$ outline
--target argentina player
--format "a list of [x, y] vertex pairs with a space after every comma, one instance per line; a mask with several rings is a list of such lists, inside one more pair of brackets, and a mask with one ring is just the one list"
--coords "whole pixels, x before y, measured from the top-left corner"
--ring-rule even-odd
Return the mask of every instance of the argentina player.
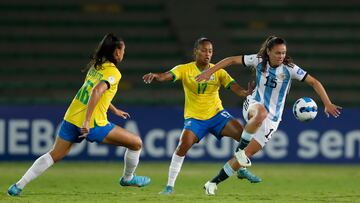
[[304, 81], [312, 87], [321, 99], [325, 107], [325, 112], [328, 117], [330, 114], [336, 118], [340, 115], [340, 107], [331, 102], [323, 86], [320, 82], [298, 66], [294, 64], [292, 60], [287, 54], [287, 47], [284, 39], [274, 36], [269, 36], [261, 47], [258, 54], [239, 56], [233, 56], [224, 59], [211, 68], [197, 76], [197, 81], [207, 81], [217, 70], [222, 69], [234, 64], [242, 64], [248, 67], [254, 68], [256, 72], [256, 87], [252, 95], [249, 95], [243, 105], [243, 115], [247, 123], [241, 136], [241, 140], [233, 158], [226, 163], [232, 167], [225, 170], [221, 169], [220, 173], [213, 179], [207, 182], [204, 187], [207, 195], [214, 195], [218, 184], [226, 179], [237, 171], [238, 175], [241, 175], [241, 166], [248, 166], [252, 164], [248, 158], [260, 151], [271, 138], [272, 134], [276, 131], [281, 120], [286, 97], [289, 90], [292, 79]]

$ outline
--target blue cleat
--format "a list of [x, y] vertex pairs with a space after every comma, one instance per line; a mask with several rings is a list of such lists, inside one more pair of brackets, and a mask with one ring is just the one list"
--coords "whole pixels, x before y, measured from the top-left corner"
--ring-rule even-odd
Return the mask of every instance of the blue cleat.
[[143, 187], [149, 184], [151, 180], [149, 177], [145, 176], [138, 176], [134, 175], [132, 179], [128, 181], [124, 180], [124, 178], [121, 178], [119, 184], [122, 186], [128, 186]]
[[15, 184], [11, 185], [8, 189], [8, 194], [11, 196], [19, 196], [22, 191], [23, 190], [19, 188], [15, 185], [17, 184]]
[[169, 195], [173, 193], [173, 187], [171, 186], [167, 186], [164, 188], [165, 189], [158, 193], [161, 195]]
[[237, 177], [240, 179], [246, 179], [252, 183], [257, 183], [262, 182], [262, 179], [259, 177], [251, 173], [251, 171], [250, 171], [245, 168], [243, 169], [241, 169], [237, 171]]

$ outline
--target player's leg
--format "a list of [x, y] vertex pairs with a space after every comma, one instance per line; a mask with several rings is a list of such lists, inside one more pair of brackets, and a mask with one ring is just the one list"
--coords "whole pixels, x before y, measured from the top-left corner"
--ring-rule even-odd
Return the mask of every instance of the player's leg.
[[[219, 172], [217, 176], [215, 176], [212, 180], [205, 184], [205, 189], [209, 188], [212, 188], [210, 183], [215, 183], [216, 185], [225, 180], [229, 177], [233, 175], [240, 168], [240, 164], [236, 161], [237, 162], [233, 164], [233, 163], [229, 161], [222, 168]], [[230, 119], [232, 120], [228, 120], [226, 124], [222, 130], [221, 133], [222, 136], [232, 137], [234, 139], [238, 141], [240, 140], [240, 136], [243, 130], [242, 125], [235, 119]], [[251, 177], [254, 183], [260, 179], [257, 176], [253, 175]], [[249, 174], [251, 174], [251, 172], [246, 170], [246, 168], [242, 169], [242, 173]], [[209, 189], [205, 192], [210, 195], [214, 195], [214, 191], [210, 191]]]
[[[251, 182], [253, 183], [262, 182], [261, 178], [260, 178], [253, 174], [248, 170], [244, 167], [241, 166], [238, 161], [235, 157], [233, 157], [225, 164], [219, 172], [217, 176], [216, 176], [211, 180], [207, 182], [204, 186], [205, 192], [208, 195], [215, 195], [215, 190], [217, 189], [217, 185], [231, 176], [237, 171], [237, 177], [240, 179], [247, 179]], [[245, 153], [247, 157], [252, 157], [254, 154], [262, 149], [261, 145], [254, 139], [252, 139], [248, 146], [245, 149]]]
[[[222, 122], [218, 122], [216, 127], [215, 126], [214, 131], [213, 133], [217, 134], [216, 129], [218, 128], [217, 127], [222, 128], [219, 134], [222, 136], [230, 137], [237, 141], [240, 141], [240, 136], [243, 130], [243, 128], [241, 124], [229, 114], [229, 116], [227, 117], [219, 117], [219, 121], [224, 120]], [[232, 169], [228, 162], [220, 169], [220, 170], [218, 174], [211, 180], [207, 182], [204, 186], [204, 187], [206, 194], [210, 195], [214, 195], [217, 188], [216, 185], [225, 180], [236, 172], [236, 170]]]
[[[246, 179], [252, 183], [258, 183], [262, 181], [262, 179], [254, 174], [249, 170], [245, 167], [241, 166], [238, 162], [234, 156], [232, 159], [228, 161], [229, 165], [233, 168], [233, 170], [237, 171], [237, 177], [240, 179]], [[250, 158], [259, 151], [263, 149], [262, 148], [261, 144], [259, 144], [257, 140], [254, 139], [253, 138], [245, 149], [245, 155], [249, 158]]]
[[246, 155], [244, 150], [252, 139], [254, 135], [260, 127], [262, 123], [266, 118], [268, 113], [264, 106], [263, 105], [259, 103], [255, 103], [255, 104], [250, 105], [248, 109], [244, 109], [244, 117], [246, 116], [245, 120], [249, 120], [248, 121], [242, 133], [240, 142], [236, 150], [235, 155], [235, 156], [237, 160], [241, 165], [246, 167], [251, 165], [250, 161]]
[[187, 152], [192, 146], [194, 144], [198, 141], [198, 137], [192, 131], [188, 129], [184, 129], [180, 138], [179, 143], [174, 153], [173, 154], [169, 168], [167, 185], [164, 189], [164, 190], [159, 193], [162, 194], [172, 194], [176, 179], [181, 169], [185, 156]]
[[[245, 152], [245, 156], [250, 157], [251, 157], [263, 148], [267, 142], [271, 139], [273, 133], [277, 130], [279, 123], [280, 122], [275, 122], [267, 118], [262, 122], [261, 126], [254, 135], [253, 138], [249, 144], [245, 149], [244, 152]], [[229, 163], [232, 167], [234, 170], [239, 169], [237, 173], [238, 178], [243, 179], [247, 179], [252, 183], [261, 181], [261, 179], [253, 174], [249, 171], [244, 168], [240, 168], [242, 164], [239, 164], [237, 159], [233, 158], [233, 159], [229, 161]]]
[[38, 158], [17, 183], [9, 187], [8, 192], [9, 195], [16, 196], [20, 194], [20, 193], [28, 183], [39, 176], [51, 166], [56, 162], [60, 161], [61, 159], [67, 155], [73, 143], [63, 139], [64, 138], [58, 137], [57, 137], [54, 145], [52, 150]]
[[[240, 165], [236, 160], [234, 156], [232, 163], [231, 161], [228, 162], [231, 167], [233, 171], [237, 171], [237, 177], [240, 179], [246, 179], [250, 181], [252, 183], [258, 183], [262, 181], [263, 180], [259, 177], [255, 175], [249, 170], [245, 167], [240, 167]], [[238, 141], [239, 141], [240, 137], [242, 133], [243, 129], [242, 125], [236, 120], [235, 119], [229, 121], [224, 128], [221, 133], [224, 136], [232, 137], [234, 139]], [[245, 153], [248, 158], [249, 158], [258, 151], [262, 149], [261, 145], [254, 139], [253, 138], [245, 149]], [[221, 172], [218, 173], [221, 174]]]
[[[133, 186], [142, 187], [148, 185], [151, 181], [149, 177], [143, 176], [135, 176], [134, 173], [136, 169], [139, 162], [139, 159], [142, 147], [142, 142], [140, 137], [118, 126], [114, 125], [110, 131], [102, 141], [103, 143], [108, 144], [119, 146], [123, 146], [127, 148], [124, 157], [124, 171], [119, 183], [123, 186]], [[103, 127], [102, 131], [106, 131], [106, 127]]]

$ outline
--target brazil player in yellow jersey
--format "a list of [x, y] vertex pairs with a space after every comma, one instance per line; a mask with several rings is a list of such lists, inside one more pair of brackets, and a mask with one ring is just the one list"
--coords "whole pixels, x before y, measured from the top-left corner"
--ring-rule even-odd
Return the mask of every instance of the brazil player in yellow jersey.
[[9, 187], [8, 194], [14, 196], [18, 196], [26, 185], [32, 180], [40, 175], [51, 166], [67, 155], [71, 147], [74, 143], [78, 143], [85, 139], [91, 142], [103, 143], [113, 145], [127, 147], [124, 157], [124, 171], [119, 183], [121, 186], [136, 186], [141, 187], [150, 183], [150, 178], [143, 176], [135, 176], [134, 172], [138, 164], [142, 145], [140, 137], [112, 123], [107, 120], [107, 110], [109, 109], [116, 115], [125, 119], [129, 117], [128, 113], [116, 108], [111, 102], [117, 91], [118, 85], [122, 75], [116, 66], [116, 64], [122, 61], [125, 50], [125, 44], [123, 40], [118, 38], [112, 34], [107, 34], [99, 44], [92, 57], [87, 67], [88, 71], [83, 85], [75, 96], [66, 112], [53, 148], [47, 153], [38, 158], [19, 181]]
[[[206, 38], [200, 38], [195, 42], [194, 49], [194, 53], [195, 61], [189, 63], [176, 66], [168, 72], [162, 73], [149, 73], [143, 76], [144, 83], [151, 83], [154, 79], [161, 82], [166, 81], [174, 81], [181, 80], [185, 92], [184, 127], [178, 146], [172, 157], [169, 169], [168, 180], [166, 187], [159, 194], [172, 194], [177, 176], [179, 173], [187, 151], [196, 143], [209, 133], [211, 133], [220, 139], [224, 136], [231, 137], [239, 142], [243, 129], [242, 125], [228, 112], [223, 107], [219, 95], [219, 90], [221, 86], [230, 89], [239, 96], [244, 97], [250, 94], [252, 90], [250, 86], [247, 91], [240, 87], [230, 75], [225, 71], [216, 72], [209, 81], [197, 83], [194, 78], [203, 71], [213, 66], [210, 62], [212, 57], [213, 51], [212, 42]], [[229, 165], [224, 165], [222, 173], [233, 174]], [[247, 179], [251, 178], [259, 180], [260, 179], [248, 171]]]

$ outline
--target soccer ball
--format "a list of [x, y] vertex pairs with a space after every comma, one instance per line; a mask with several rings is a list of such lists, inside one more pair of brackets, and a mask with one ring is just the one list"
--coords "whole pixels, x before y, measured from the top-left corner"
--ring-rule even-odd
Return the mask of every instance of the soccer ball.
[[317, 105], [315, 102], [315, 101], [308, 97], [302, 97], [295, 102], [293, 106], [293, 113], [296, 119], [302, 122], [304, 122], [312, 120], [316, 117], [317, 113]]

